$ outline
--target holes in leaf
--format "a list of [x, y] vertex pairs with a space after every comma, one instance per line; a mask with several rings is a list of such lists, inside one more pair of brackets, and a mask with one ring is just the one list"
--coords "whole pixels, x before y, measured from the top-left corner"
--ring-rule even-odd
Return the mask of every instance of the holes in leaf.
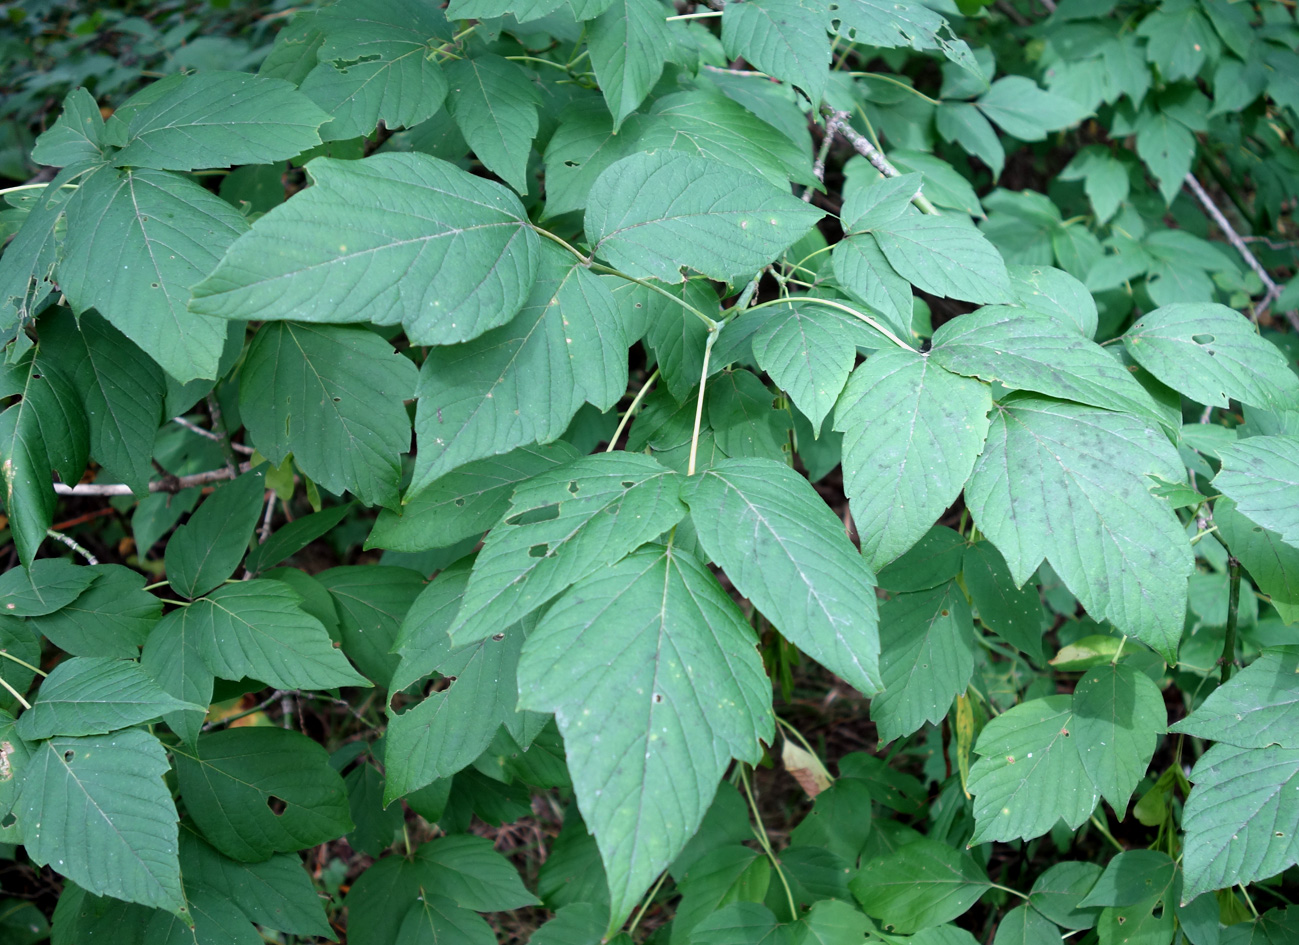
[[460, 497], [455, 499], [453, 504], [458, 508], [462, 508], [466, 505], [466, 500], [462, 497]]
[[491, 637], [492, 641], [497, 642], [503, 641], [505, 635], [503, 632], [495, 634]]
[[581, 166], [579, 162], [574, 161], [570, 160], [565, 160], [563, 163], [565, 167], [573, 168]]
[[569, 482], [567, 490], [570, 494], [575, 496], [579, 494], [580, 488], [579, 482], [574, 480]]
[[75, 752], [72, 750], [66, 750], [63, 755], [64, 763], [71, 763], [75, 756]]
[[661, 693], [654, 693], [652, 699], [655, 704], [661, 704], [663, 701], [663, 697]]
[[1191, 339], [1197, 344], [1204, 345], [1213, 343], [1216, 337], [1212, 334], [1194, 334]]
[[547, 554], [549, 550], [548, 544], [543, 543], [531, 546], [528, 551], [529, 558], [544, 558]]
[[554, 520], [558, 518], [560, 513], [560, 507], [558, 503], [552, 503], [537, 508], [526, 510], [503, 520], [506, 525], [519, 526]]
[[625, 489], [629, 489], [635, 486], [635, 482], [628, 480], [622, 480], [621, 483], [621, 487]]
[[16, 817], [11, 813], [3, 817], [3, 821], [0, 821], [0, 827], [7, 828], [12, 827], [16, 822]]
[[287, 803], [282, 799], [272, 794], [267, 796], [266, 802], [267, 806], [277, 817], [283, 815], [287, 808]]
[[332, 398], [332, 399], [334, 403], [337, 403], [341, 402], [341, 398], [337, 397]]

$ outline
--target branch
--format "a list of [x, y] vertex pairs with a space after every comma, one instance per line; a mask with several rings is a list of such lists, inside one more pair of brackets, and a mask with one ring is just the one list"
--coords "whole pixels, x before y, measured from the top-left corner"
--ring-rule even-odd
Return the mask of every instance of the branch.
[[[843, 111], [834, 111], [827, 122], [827, 134], [839, 133], [885, 177], [897, 177], [902, 176], [900, 171], [867, 139], [847, 123], [848, 113]], [[922, 193], [918, 192], [911, 200], [918, 209], [927, 214], [938, 215], [939, 211]]]
[[[1184, 181], [1186, 186], [1196, 197], [1227, 240], [1251, 269], [1259, 276], [1266, 290], [1263, 300], [1254, 308], [1254, 320], [1271, 306], [1281, 294], [1282, 288], [1275, 282], [1228, 220], [1192, 173], [1188, 173]], [[1299, 331], [1299, 317], [1293, 312], [1286, 312], [1285, 316], [1294, 330]]]
[[[218, 434], [203, 428], [181, 416], [176, 416], [172, 421], [196, 434], [215, 442], [220, 442], [221, 438]], [[248, 455], [254, 452], [253, 448], [244, 444], [230, 442], [230, 447], [236, 451]]]
[[[238, 475], [251, 469], [253, 464], [244, 462], [235, 469], [223, 468], [180, 477], [170, 476], [149, 482], [148, 492], [176, 493], [188, 488], [233, 479]], [[133, 495], [133, 490], [125, 484], [111, 484], [83, 483], [72, 485], [54, 482], [53, 487], [57, 495], [82, 497], [99, 496]]]

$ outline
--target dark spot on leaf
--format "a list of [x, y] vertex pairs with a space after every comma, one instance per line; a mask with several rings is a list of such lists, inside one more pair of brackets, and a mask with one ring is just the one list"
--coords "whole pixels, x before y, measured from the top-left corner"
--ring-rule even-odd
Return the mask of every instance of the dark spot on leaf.
[[492, 636], [491, 639], [496, 642], [500, 642], [504, 639], [505, 635], [504, 633], [497, 633]]
[[284, 814], [287, 808], [286, 802], [282, 799], [272, 794], [267, 796], [266, 805], [276, 816], [280, 816]]
[[950, 615], [949, 610], [943, 608], [940, 612], [941, 617], [946, 617]]
[[563, 161], [564, 167], [568, 167], [572, 168], [581, 166], [579, 162], [569, 160]]
[[663, 701], [663, 697], [661, 693], [654, 693], [652, 699], [655, 704], [661, 704]]
[[68, 750], [64, 752], [63, 757], [65, 763], [71, 763], [75, 756], [75, 752], [72, 750]]
[[548, 545], [543, 543], [531, 546], [528, 551], [529, 557], [536, 558], [541, 558], [545, 557], [549, 549]]
[[156, 289], [160, 287], [159, 283], [155, 282], [151, 283], [151, 287]]
[[337, 397], [333, 397], [333, 402], [337, 403], [341, 402], [341, 398]]

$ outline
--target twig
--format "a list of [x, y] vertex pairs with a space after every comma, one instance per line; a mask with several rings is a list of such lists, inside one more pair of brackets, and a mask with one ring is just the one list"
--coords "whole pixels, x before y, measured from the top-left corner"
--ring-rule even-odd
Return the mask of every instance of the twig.
[[[828, 121], [813, 167], [813, 175], [819, 183], [824, 184], [824, 180], [827, 156], [836, 134]], [[810, 185], [805, 188], [802, 198], [804, 202], [810, 203], [814, 192], [816, 188]]]
[[[848, 112], [836, 111], [831, 113], [827, 126], [827, 133], [839, 133], [885, 177], [900, 177], [901, 173], [872, 143], [848, 124]], [[939, 210], [919, 191], [911, 200], [922, 213], [939, 215]]]
[[[221, 438], [218, 434], [203, 428], [183, 417], [177, 416], [172, 421], [198, 435], [216, 442], [220, 442]], [[244, 444], [231, 442], [230, 447], [235, 451], [248, 455], [254, 452], [253, 448]]]
[[85, 559], [88, 565], [92, 566], [96, 566], [100, 563], [96, 557], [72, 538], [63, 533], [51, 528], [47, 530], [47, 535], [62, 543]]
[[643, 384], [624, 413], [607, 446], [606, 452], [613, 452], [618, 441], [631, 418], [659, 375], [659, 369], [655, 368]]
[[1031, 25], [1031, 21], [1025, 17], [1007, 0], [996, 0], [996, 6], [1001, 11], [1018, 26], [1024, 27]]
[[1240, 589], [1240, 565], [1235, 556], [1230, 556], [1228, 560], [1229, 580], [1229, 591], [1228, 612], [1223, 651], [1221, 661], [1221, 683], [1225, 685], [1230, 679], [1234, 665]]
[[[251, 468], [252, 463], [245, 462], [237, 466], [235, 470], [224, 468], [178, 477], [171, 476], [158, 480], [151, 481], [148, 485], [148, 492], [176, 493], [188, 488], [232, 479]], [[72, 485], [61, 483], [53, 483], [55, 494], [69, 496], [100, 496], [133, 495], [133, 490], [126, 484], [109, 484], [83, 483]]]
[[700, 431], [707, 379], [709, 375], [709, 363], [711, 351], [722, 326], [717, 326], [709, 330], [706, 340], [698, 395], [688, 463], [687, 477], [692, 477], [696, 470], [697, 448]]
[[[1263, 299], [1253, 310], [1253, 317], [1256, 322], [1260, 315], [1266, 312], [1282, 293], [1282, 289], [1271, 277], [1203, 187], [1193, 173], [1187, 173], [1184, 183], [1196, 197], [1227, 240], [1251, 269], [1259, 276], [1266, 290]], [[1285, 316], [1294, 330], [1299, 331], [1299, 316], [1294, 312], [1286, 312]]]
[[273, 490], [268, 490], [268, 495], [265, 512], [261, 526], [258, 533], [258, 538], [259, 544], [264, 544], [270, 536], [273, 514], [277, 498], [277, 493]]

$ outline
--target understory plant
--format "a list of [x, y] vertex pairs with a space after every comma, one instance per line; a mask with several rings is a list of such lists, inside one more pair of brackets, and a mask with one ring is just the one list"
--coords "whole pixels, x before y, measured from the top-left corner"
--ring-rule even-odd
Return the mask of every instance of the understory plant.
[[34, 42], [14, 50], [7, 135], [34, 146], [7, 166], [45, 170], [2, 191], [0, 459], [8, 559], [0, 584], [0, 936], [5, 943], [493, 943], [1056, 945], [1281, 945], [1299, 940], [1299, 428], [1293, 211], [1299, 198], [1299, 30], [1291, 4], [1218, 0], [733, 0], [703, 5], [617, 0], [344, 0], [279, 8], [197, 3], [49, 21], [41, 3], [2, 5]]

